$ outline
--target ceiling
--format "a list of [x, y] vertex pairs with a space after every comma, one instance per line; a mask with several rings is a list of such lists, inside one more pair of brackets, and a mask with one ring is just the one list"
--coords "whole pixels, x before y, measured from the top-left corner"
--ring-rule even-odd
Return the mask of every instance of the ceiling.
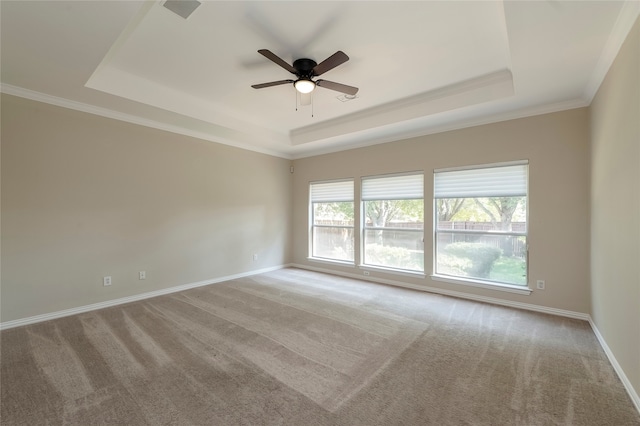
[[[204, 1], [186, 20], [168, 9], [162, 1], [0, 1], [1, 27], [1, 76], [3, 92], [286, 158], [302, 157], [475, 125], [589, 105], [617, 52], [640, 11], [639, 1], [403, 1], [293, 1]], [[317, 87], [311, 105], [302, 105], [292, 84], [256, 90], [250, 85], [293, 77], [288, 72], [256, 52], [267, 48], [289, 63], [303, 57], [320, 62], [341, 49], [351, 60], [325, 73], [322, 78], [360, 88], [357, 98], [345, 101], [339, 92]]]

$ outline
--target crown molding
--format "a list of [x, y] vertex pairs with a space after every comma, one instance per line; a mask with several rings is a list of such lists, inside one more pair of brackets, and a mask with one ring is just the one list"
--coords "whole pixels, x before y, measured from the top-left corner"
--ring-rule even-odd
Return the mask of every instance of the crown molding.
[[635, 22], [640, 15], [640, 1], [636, 0], [627, 0], [624, 3], [600, 57], [584, 90], [583, 96], [590, 104], [593, 99], [620, 50]]
[[188, 129], [184, 127], [144, 118], [138, 116], [63, 98], [11, 85], [4, 83], [0, 83], [0, 93], [19, 97], [60, 107], [74, 110], [99, 116], [168, 132], [191, 137], [264, 154], [287, 159], [291, 159], [291, 156], [283, 152], [263, 148], [241, 143], [227, 138], [221, 137], [204, 132]]
[[513, 78], [511, 71], [507, 69], [502, 69], [494, 72], [419, 94], [315, 124], [296, 129], [290, 132], [291, 142], [295, 146], [358, 132], [374, 128], [393, 126], [398, 123], [460, 108], [506, 98], [514, 95]]
[[371, 146], [451, 131], [491, 124], [574, 109], [587, 107], [591, 104], [582, 98], [545, 105], [539, 105], [515, 110], [511, 110], [468, 119], [441, 124], [431, 125], [427, 125], [419, 129], [405, 132], [397, 132], [392, 135], [383, 137], [371, 137], [361, 140], [356, 140], [349, 144], [344, 144], [339, 146], [323, 147], [293, 154], [292, 159], [294, 160]]
[[547, 105], [536, 106], [517, 110], [487, 115], [487, 116], [431, 126], [428, 125], [416, 130], [395, 132], [388, 136], [376, 137], [369, 134], [362, 138], [343, 145], [325, 146], [294, 154], [265, 149], [222, 139], [207, 133], [192, 130], [112, 110], [62, 98], [2, 83], [0, 87], [0, 93], [6, 94], [108, 118], [195, 138], [286, 159], [292, 160], [305, 158], [387, 143], [472, 127], [567, 110], [589, 106], [590, 103], [583, 99], [578, 99]]

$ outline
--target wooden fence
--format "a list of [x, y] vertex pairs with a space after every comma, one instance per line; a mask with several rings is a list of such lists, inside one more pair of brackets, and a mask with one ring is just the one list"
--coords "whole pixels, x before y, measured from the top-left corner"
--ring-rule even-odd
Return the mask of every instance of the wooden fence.
[[[502, 230], [490, 222], [454, 221], [440, 221], [438, 230], [443, 232], [438, 233], [438, 246], [441, 248], [451, 243], [462, 242], [469, 242], [480, 243], [502, 249], [504, 255], [525, 258], [526, 254], [526, 238], [522, 236], [476, 234], [476, 235], [454, 233], [446, 233], [447, 230], [465, 231], [497, 231]], [[413, 231], [423, 229], [424, 224], [420, 222], [393, 222], [389, 224], [389, 230], [385, 230], [383, 239], [393, 240], [397, 244], [414, 249], [416, 244], [415, 236], [402, 234], [401, 228]], [[346, 236], [352, 234], [346, 230], [337, 228], [332, 231], [325, 229], [322, 233], [331, 239], [327, 243], [332, 244], [331, 240], [336, 239], [333, 243], [343, 242]], [[331, 220], [317, 220], [315, 224], [323, 226], [354, 227], [353, 221]], [[526, 232], [526, 222], [512, 222], [506, 232]]]

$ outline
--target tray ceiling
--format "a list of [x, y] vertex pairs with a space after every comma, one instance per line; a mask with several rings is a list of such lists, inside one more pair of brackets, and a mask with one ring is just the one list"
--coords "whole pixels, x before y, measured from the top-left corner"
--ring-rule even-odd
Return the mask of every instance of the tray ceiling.
[[[2, 89], [10, 93], [288, 158], [295, 158], [498, 120], [588, 105], [638, 12], [638, 2], [597, 1], [474, 2], [249, 2], [203, 1], [186, 20], [163, 6], [165, 2], [59, 1], [29, 2], [2, 1]], [[251, 84], [291, 78], [291, 74], [257, 53], [257, 49], [269, 49], [289, 63], [303, 56], [319, 62], [341, 49], [351, 60], [324, 74], [323, 78], [361, 88], [356, 99], [345, 101], [339, 92], [317, 87], [311, 105], [301, 106], [292, 84], [255, 90]]]

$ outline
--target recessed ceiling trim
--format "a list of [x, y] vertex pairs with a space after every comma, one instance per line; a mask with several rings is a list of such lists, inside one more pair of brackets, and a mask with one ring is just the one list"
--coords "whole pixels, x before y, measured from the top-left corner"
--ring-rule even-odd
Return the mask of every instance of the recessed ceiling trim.
[[616, 21], [595, 68], [585, 88], [583, 97], [590, 103], [593, 99], [615, 59], [622, 45], [637, 19], [640, 15], [640, 2], [636, 0], [627, 0], [623, 5]]
[[[6, 2], [2, 8], [2, 83], [49, 94], [55, 98], [45, 100], [40, 96], [23, 96], [103, 116], [277, 156], [349, 149], [357, 144], [369, 145], [500, 120], [501, 114], [565, 102], [590, 103], [640, 11], [638, 0], [609, 1], [473, 2], [416, 2], [401, 8], [391, 2], [340, 2], [339, 6], [305, 2], [205, 2], [185, 21], [163, 7], [164, 0], [145, 0], [133, 2]], [[340, 103], [331, 92], [319, 91], [314, 95], [316, 116], [295, 110], [295, 89], [274, 89], [256, 96], [249, 85], [272, 72], [255, 61], [255, 48], [275, 48], [288, 60], [301, 57], [325, 57], [340, 48], [353, 53], [352, 64], [336, 70], [330, 78], [359, 85], [363, 90], [357, 102]], [[514, 95], [491, 100], [491, 86], [434, 99], [420, 99], [420, 94], [499, 70], [511, 70]], [[115, 78], [104, 87], [123, 85], [114, 93], [84, 86], [92, 74], [105, 78], [109, 74]], [[396, 120], [378, 120], [377, 106]], [[294, 19], [313, 10], [312, 18], [302, 21]], [[374, 30], [382, 26], [390, 30], [387, 35]], [[475, 106], [463, 101], [470, 96], [475, 99]], [[86, 104], [70, 105], [65, 99]], [[496, 82], [497, 91], [506, 89]], [[407, 102], [393, 103], [408, 96]]]
[[[512, 120], [580, 108], [588, 107], [589, 103], [581, 98], [547, 105], [539, 105], [520, 109], [492, 113], [484, 116], [465, 119], [451, 119], [445, 123], [438, 124], [420, 123], [410, 130], [403, 130], [393, 129], [391, 125], [386, 129], [375, 129], [370, 133], [365, 131], [355, 135], [350, 135], [348, 140], [336, 137], [294, 148], [292, 159], [298, 159], [376, 145], [440, 133]], [[304, 151], [295, 151], [296, 148], [304, 148]]]
[[312, 142], [318, 140], [393, 124], [446, 111], [512, 96], [514, 92], [512, 73], [508, 70], [502, 70], [403, 99], [378, 106], [313, 125], [293, 130], [291, 134], [292, 146]]
[[140, 22], [144, 19], [155, 4], [155, 2], [147, 0], [142, 5], [137, 13], [131, 20], [120, 34], [107, 53], [89, 78], [85, 86], [97, 75], [103, 72], [104, 68], [110, 64], [115, 56], [140, 24]]
[[205, 140], [251, 151], [287, 159], [291, 159], [291, 155], [280, 151], [260, 147], [253, 144], [238, 142], [244, 139], [254, 140], [253, 135], [242, 135], [235, 131], [229, 130], [229, 137], [220, 136], [221, 132], [213, 134], [190, 129], [180, 126], [148, 119], [142, 117], [84, 103], [70, 100], [30, 90], [2, 83], [0, 87], [0, 93], [6, 94], [52, 105], [129, 123]]
[[151, 105], [169, 111], [207, 122], [225, 129], [241, 129], [241, 133], [251, 134], [254, 141], [258, 140], [264, 143], [289, 146], [290, 142], [286, 134], [248, 123], [230, 116], [204, 99], [200, 98], [159, 85], [154, 82], [112, 67], [103, 67], [101, 72], [93, 74], [85, 86], [97, 90], [116, 96]]

